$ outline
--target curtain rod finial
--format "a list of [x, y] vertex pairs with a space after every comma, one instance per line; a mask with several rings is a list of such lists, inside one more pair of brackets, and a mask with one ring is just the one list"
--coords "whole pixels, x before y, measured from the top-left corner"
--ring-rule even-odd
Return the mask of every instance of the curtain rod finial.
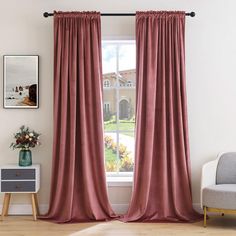
[[190, 15], [191, 17], [195, 17], [196, 13], [195, 15], [195, 12], [191, 12]]
[[44, 12], [43, 15], [43, 16], [47, 18], [49, 15], [49, 13], [48, 12]]

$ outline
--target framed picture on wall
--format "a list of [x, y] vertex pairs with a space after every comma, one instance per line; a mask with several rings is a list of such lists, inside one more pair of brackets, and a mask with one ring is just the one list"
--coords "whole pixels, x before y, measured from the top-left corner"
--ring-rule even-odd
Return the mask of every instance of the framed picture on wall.
[[3, 55], [4, 87], [4, 93], [3, 91], [4, 98], [3, 100], [4, 104], [4, 108], [39, 108], [39, 72], [38, 74], [39, 67], [39, 55]]

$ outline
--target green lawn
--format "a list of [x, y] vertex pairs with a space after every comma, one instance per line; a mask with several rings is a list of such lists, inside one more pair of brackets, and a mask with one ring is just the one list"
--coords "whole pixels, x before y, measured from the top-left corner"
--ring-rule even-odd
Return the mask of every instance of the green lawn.
[[119, 127], [119, 130], [124, 131], [128, 130], [129, 131], [133, 131], [135, 127], [135, 123], [133, 122], [123, 122], [119, 123], [118, 128], [116, 123], [105, 124], [104, 127], [105, 131], [116, 131]]
[[[120, 131], [134, 131], [135, 127], [135, 123], [133, 122], [125, 122], [123, 123], [119, 123], [119, 127], [118, 125]], [[109, 123], [111, 124], [105, 124], [104, 126], [105, 132], [108, 131], [116, 131], [117, 129], [117, 124], [113, 123]], [[126, 136], [134, 137], [134, 132], [124, 132], [123, 134], [128, 135]]]
[[132, 137], [134, 137], [134, 132], [126, 132], [122, 133], [122, 134]]
[[113, 152], [111, 149], [105, 148], [105, 152], [106, 162], [110, 162], [114, 161], [115, 163], [116, 159], [116, 154], [114, 153]]

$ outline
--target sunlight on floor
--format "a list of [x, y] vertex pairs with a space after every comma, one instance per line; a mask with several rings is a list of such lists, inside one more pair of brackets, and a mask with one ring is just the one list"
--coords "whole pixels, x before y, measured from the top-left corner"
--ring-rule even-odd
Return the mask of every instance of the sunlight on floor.
[[208, 220], [208, 224], [207, 228], [203, 228], [203, 222], [199, 222], [191, 224], [185, 223], [132, 223], [124, 223], [117, 221], [110, 222], [106, 223], [100, 223], [91, 227], [81, 230], [70, 235], [71, 236], [89, 235], [104, 236], [117, 236], [121, 235], [130, 236], [152, 236], [161, 235], [165, 236], [172, 235], [205, 235], [220, 235], [218, 236], [227, 235], [236, 235], [236, 216], [213, 216]]

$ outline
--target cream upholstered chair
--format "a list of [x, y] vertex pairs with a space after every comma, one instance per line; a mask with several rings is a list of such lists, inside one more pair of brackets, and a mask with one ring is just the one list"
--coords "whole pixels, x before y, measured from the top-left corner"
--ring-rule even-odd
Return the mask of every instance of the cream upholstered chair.
[[209, 162], [204, 165], [202, 169], [201, 190], [201, 205], [204, 211], [204, 227], [206, 227], [206, 217], [207, 212], [218, 212], [223, 214], [226, 213], [236, 213], [236, 152], [225, 152], [219, 154], [216, 160]]

